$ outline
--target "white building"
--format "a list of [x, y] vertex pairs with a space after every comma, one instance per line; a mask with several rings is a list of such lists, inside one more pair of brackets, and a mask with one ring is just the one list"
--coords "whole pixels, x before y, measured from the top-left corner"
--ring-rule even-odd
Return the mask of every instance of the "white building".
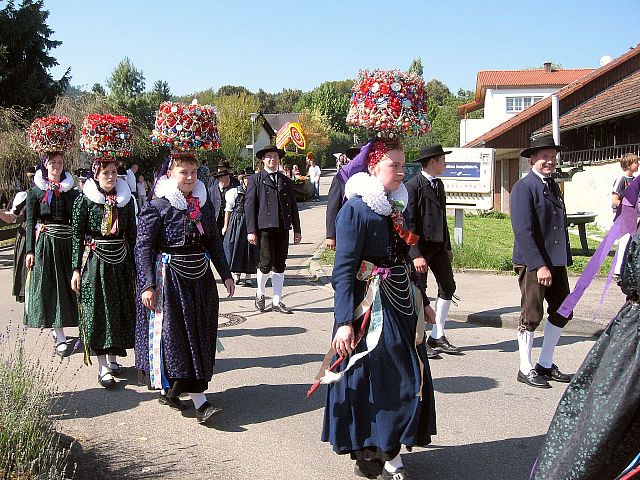
[[[458, 113], [462, 119], [460, 125], [460, 146], [464, 146], [470, 141], [477, 138], [516, 115], [528, 107], [556, 92], [561, 88], [590, 73], [594, 69], [556, 70], [552, 69], [550, 63], [546, 63], [544, 69], [496, 71], [478, 71], [475, 95], [475, 99], [471, 102], [458, 106]], [[469, 113], [484, 108], [484, 118], [476, 119], [467, 118]]]

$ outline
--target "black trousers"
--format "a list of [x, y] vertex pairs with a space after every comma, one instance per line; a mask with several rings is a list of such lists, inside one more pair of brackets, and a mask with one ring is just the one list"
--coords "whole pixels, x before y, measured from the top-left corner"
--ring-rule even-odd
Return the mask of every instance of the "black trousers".
[[286, 260], [288, 255], [289, 237], [289, 231], [283, 228], [279, 227], [258, 230], [258, 245], [260, 253], [260, 258], [258, 264], [258, 268], [263, 274], [267, 274], [272, 270], [277, 273], [284, 273], [286, 266]]
[[[425, 259], [436, 280], [438, 287], [438, 297], [444, 300], [451, 300], [455, 292], [456, 288], [452, 267], [447, 248], [445, 242], [420, 242], [419, 247], [421, 254]], [[424, 285], [426, 285], [426, 281], [427, 273], [419, 274]]]
[[548, 306], [547, 310], [549, 323], [563, 329], [573, 315], [573, 311], [567, 319], [556, 312], [560, 307], [570, 291], [566, 267], [562, 266], [553, 266], [549, 268], [552, 276], [552, 285], [548, 287], [541, 285], [537, 278], [537, 270], [527, 270], [526, 266], [514, 264], [514, 270], [518, 275], [518, 280], [521, 292], [521, 299], [520, 330], [535, 331], [540, 324], [544, 315], [543, 304], [546, 299]]

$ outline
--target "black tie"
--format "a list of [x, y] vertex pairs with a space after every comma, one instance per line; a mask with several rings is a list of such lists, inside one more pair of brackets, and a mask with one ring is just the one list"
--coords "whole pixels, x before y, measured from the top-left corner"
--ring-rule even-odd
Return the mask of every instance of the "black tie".
[[547, 187], [552, 194], [558, 198], [560, 198], [559, 191], [559, 190], [556, 183], [552, 177], [544, 177], [544, 183], [545, 181]]
[[277, 184], [276, 173], [271, 173], [269, 174], [271, 178], [273, 183], [277, 186]]

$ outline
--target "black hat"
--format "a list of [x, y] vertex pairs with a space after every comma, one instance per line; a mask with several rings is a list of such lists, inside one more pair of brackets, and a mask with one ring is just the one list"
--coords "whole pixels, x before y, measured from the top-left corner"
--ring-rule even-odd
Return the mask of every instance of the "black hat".
[[422, 163], [428, 159], [442, 155], [446, 155], [452, 153], [452, 151], [444, 151], [441, 144], [431, 145], [420, 149], [418, 157], [415, 161]]
[[222, 160], [217, 164], [217, 168], [219, 169], [222, 168], [229, 169], [230, 167], [230, 165], [228, 161]]
[[255, 173], [255, 171], [252, 167], [249, 167], [245, 168], [243, 173], [246, 175], [251, 175]]
[[543, 138], [538, 138], [531, 141], [530, 147], [522, 151], [520, 155], [526, 158], [530, 158], [532, 154], [539, 150], [544, 149], [555, 149], [556, 151], [560, 151], [564, 149], [564, 147], [560, 145], [556, 145], [554, 139], [551, 137], [541, 137]]
[[354, 146], [347, 149], [345, 153], [345, 154], [349, 160], [353, 160], [359, 153], [361, 149], [364, 144], [359, 144]]
[[222, 170], [224, 171], [217, 172], [212, 175], [215, 178], [219, 178], [225, 176], [231, 176], [231, 172], [230, 172], [227, 170]]
[[256, 158], [261, 159], [263, 158], [266, 153], [270, 152], [274, 152], [278, 153], [280, 159], [284, 158], [285, 154], [287, 153], [283, 150], [278, 148], [275, 146], [271, 145], [269, 146], [264, 148], [256, 152]]

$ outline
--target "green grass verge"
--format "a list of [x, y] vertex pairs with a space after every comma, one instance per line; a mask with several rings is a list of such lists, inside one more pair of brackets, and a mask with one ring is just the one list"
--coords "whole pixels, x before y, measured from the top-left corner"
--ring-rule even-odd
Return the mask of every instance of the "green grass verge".
[[[513, 234], [509, 217], [503, 214], [495, 215], [472, 215], [464, 217], [464, 235], [462, 247], [453, 246], [454, 252], [454, 268], [461, 269], [483, 269], [508, 272], [513, 270], [511, 258], [513, 245]], [[581, 273], [600, 242], [588, 239], [589, 254], [585, 256], [582, 251], [578, 235], [569, 234], [574, 264], [567, 269], [573, 273]], [[334, 261], [334, 251], [326, 250], [320, 255], [320, 264], [325, 265], [332, 265]], [[607, 274], [610, 268], [614, 253], [612, 250], [600, 270], [599, 274]], [[454, 220], [451, 216], [448, 220], [452, 241]], [[597, 229], [591, 228], [589, 234], [597, 233]]]

